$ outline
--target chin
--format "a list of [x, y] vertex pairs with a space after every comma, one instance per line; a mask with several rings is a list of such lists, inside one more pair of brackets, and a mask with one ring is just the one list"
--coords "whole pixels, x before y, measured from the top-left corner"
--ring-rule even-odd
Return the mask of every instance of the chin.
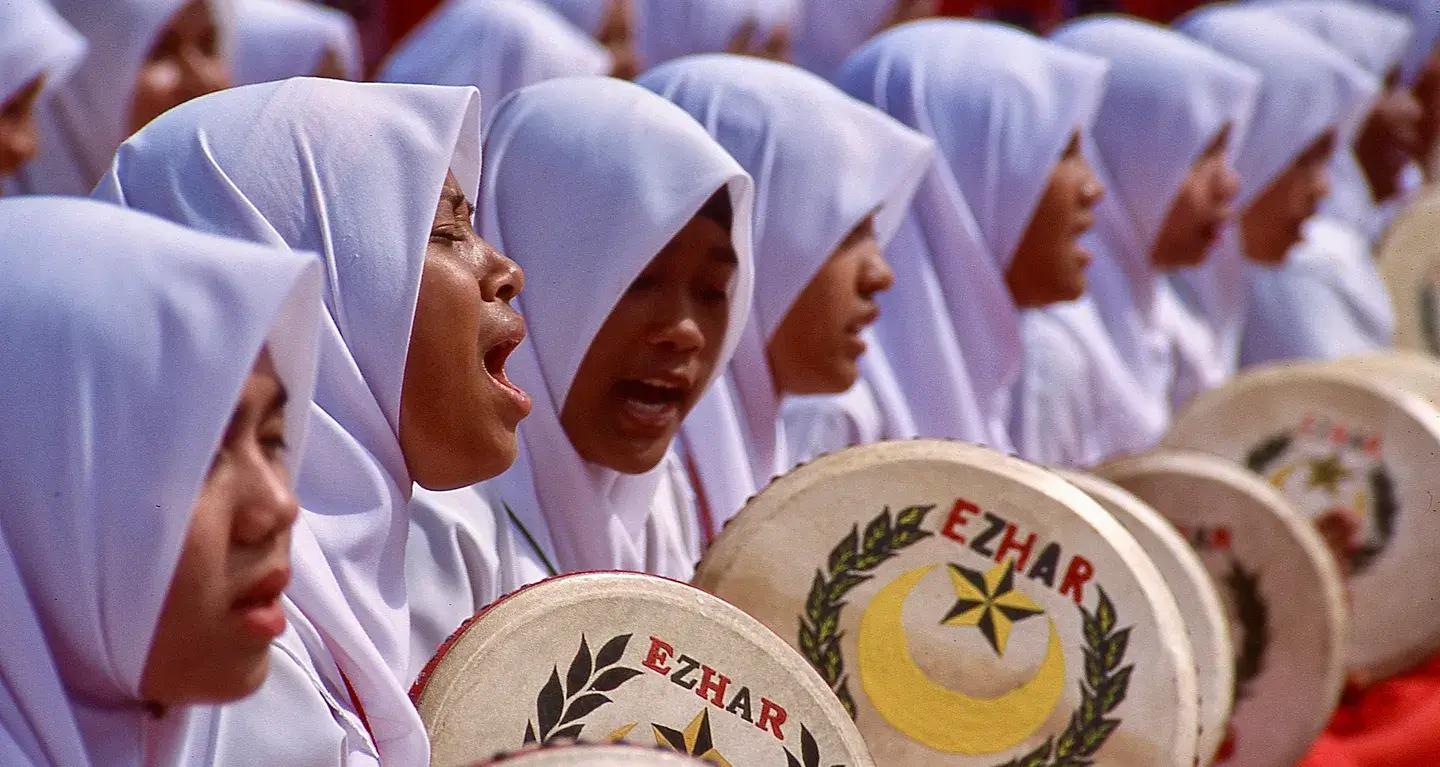
[[668, 451], [671, 440], [666, 440], [662, 446], [635, 451], [618, 452], [602, 461], [588, 460], [601, 466], [624, 474], [637, 475], [646, 473], [659, 466]]

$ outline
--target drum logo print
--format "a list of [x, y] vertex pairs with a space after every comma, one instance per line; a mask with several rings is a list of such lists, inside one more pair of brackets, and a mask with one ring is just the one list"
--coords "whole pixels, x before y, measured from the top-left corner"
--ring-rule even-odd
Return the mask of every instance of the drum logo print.
[[[755, 728], [781, 744], [775, 767], [840, 767], [844, 765], [823, 764], [817, 739], [803, 723], [792, 722], [784, 706], [733, 681], [725, 673], [680, 650], [664, 639], [650, 636], [638, 669], [622, 663], [633, 637], [632, 633], [612, 637], [593, 655], [587, 638], [582, 635], [579, 648], [563, 678], [557, 665], [536, 698], [536, 717], [525, 725], [524, 744], [580, 740], [653, 744], [659, 748], [692, 756], [718, 767], [731, 767], [723, 745], [717, 741], [712, 724], [712, 708]], [[693, 717], [687, 713], [676, 721], [630, 721], [601, 730], [597, 737], [582, 738], [591, 717], [615, 701], [622, 688], [640, 676], [659, 676], [696, 698]], [[777, 760], [782, 752], [785, 762]]]
[[[909, 739], [941, 752], [975, 756], [1002, 753], [1032, 738], [1052, 716], [1066, 689], [1066, 651], [1084, 653], [1084, 678], [1077, 682], [1081, 700], [1062, 733], [1049, 737], [1036, 750], [1007, 764], [1044, 766], [1087, 763], [1122, 723], [1114, 714], [1125, 698], [1133, 667], [1124, 663], [1131, 628], [1120, 626], [1114, 605], [1094, 578], [1094, 567], [1082, 555], [1067, 556], [1059, 542], [1046, 542], [966, 500], [958, 498], [938, 529], [926, 529], [926, 522], [938, 505], [910, 506], [893, 515], [888, 507], [861, 529], [856, 527], [832, 549], [825, 567], [817, 570], [799, 626], [799, 647], [855, 717], [849, 676], [856, 673], [865, 696], [881, 717]], [[1043, 631], [1046, 638], [1044, 655], [1023, 681], [994, 696], [971, 696], [946, 687], [925, 674], [910, 649], [910, 636], [903, 621], [908, 597], [927, 579], [942, 572], [948, 588], [945, 608], [921, 620], [941, 631], [971, 632], [996, 662], [1004, 660], [1014, 631]], [[902, 572], [878, 572], [882, 565], [913, 544], [936, 535], [955, 541], [964, 560], [929, 564]], [[840, 646], [840, 621], [849, 591], [875, 578], [882, 586], [860, 611], [854, 670], [846, 669]], [[1054, 617], [1031, 595], [1043, 587], [1075, 602], [1083, 629], [1083, 646], [1068, 648]], [[1085, 607], [1087, 592], [1095, 595], [1093, 611]]]
[[1312, 519], [1347, 576], [1363, 574], [1387, 547], [1394, 534], [1398, 509], [1393, 484], [1381, 457], [1382, 436], [1313, 414], [1305, 416], [1297, 429], [1268, 438], [1249, 452], [1245, 464], [1276, 487], [1297, 509]]

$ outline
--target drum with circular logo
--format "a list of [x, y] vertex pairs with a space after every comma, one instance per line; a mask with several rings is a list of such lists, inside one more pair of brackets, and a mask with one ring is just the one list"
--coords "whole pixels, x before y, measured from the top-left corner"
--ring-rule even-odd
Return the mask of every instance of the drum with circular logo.
[[1421, 398], [1433, 406], [1440, 406], [1440, 359], [1420, 352], [1405, 350], [1388, 350], [1384, 351], [1347, 357], [1322, 364], [1368, 376], [1383, 383], [1393, 384]]
[[1232, 462], [1195, 452], [1159, 450], [1108, 462], [1096, 468], [1096, 473], [1128, 490], [1175, 524], [1195, 549], [1219, 589], [1230, 619], [1235, 661], [1235, 699], [1229, 734], [1216, 756], [1216, 764], [1252, 767], [1288, 767], [1297, 763], [1329, 720], [1345, 680], [1346, 611], [1343, 582], [1318, 533], [1272, 487]]
[[1047, 470], [981, 447], [923, 439], [852, 447], [798, 467], [755, 496], [715, 541], [698, 568], [695, 583], [743, 608], [787, 639], [808, 659], [853, 714], [878, 764], [898, 767], [1104, 764], [1189, 767], [1196, 758], [1198, 715], [1194, 660], [1179, 609], [1161, 574], [1129, 532], [1085, 494]]
[[529, 748], [500, 756], [490, 761], [481, 763], [481, 767], [699, 767], [708, 763], [692, 757], [660, 749], [621, 744], [572, 744]]
[[715, 764], [739, 767], [869, 767], [872, 763], [861, 736], [828, 686], [786, 642], [735, 607], [684, 583], [636, 573], [601, 572], [562, 576], [538, 583], [506, 597], [472, 619], [444, 644], [411, 690], [431, 742], [433, 765], [465, 765], [532, 744], [546, 745], [568, 741], [623, 742], [655, 746]]
[[1440, 600], [1440, 528], [1440, 473], [1435, 467], [1440, 454], [1440, 420], [1434, 408], [1415, 395], [1376, 377], [1330, 366], [1301, 365], [1260, 368], [1197, 398], [1179, 415], [1163, 440], [1164, 445], [1210, 452], [1246, 466], [1279, 489], [1295, 509], [1311, 519], [1336, 555], [1351, 594], [1353, 619], [1350, 665], [1370, 679], [1382, 678], [1422, 662], [1440, 648], [1440, 614], [1433, 608]]
[[1160, 570], [1177, 601], [1194, 651], [1199, 689], [1200, 724], [1198, 752], [1201, 764], [1209, 764], [1219, 750], [1225, 737], [1232, 709], [1235, 677], [1235, 666], [1228, 618], [1219, 592], [1200, 558], [1178, 529], [1156, 510], [1134, 495], [1115, 484], [1092, 474], [1068, 470], [1058, 470], [1061, 476], [1087, 493], [1126, 527]]
[[1391, 222], [1377, 248], [1377, 262], [1393, 304], [1395, 316], [1395, 342], [1397, 347], [1440, 356], [1440, 191], [1432, 187], [1418, 197]]

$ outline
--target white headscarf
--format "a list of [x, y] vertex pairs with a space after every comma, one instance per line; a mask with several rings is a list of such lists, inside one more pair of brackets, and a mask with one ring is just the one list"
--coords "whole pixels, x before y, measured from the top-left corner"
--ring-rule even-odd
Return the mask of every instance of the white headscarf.
[[1431, 0], [1369, 0], [1374, 4], [1384, 7], [1408, 17], [1412, 25], [1413, 33], [1403, 57], [1401, 65], [1401, 75], [1404, 82], [1413, 86], [1423, 70], [1426, 63], [1440, 39], [1440, 12]]
[[49, 91], [65, 80], [85, 56], [86, 41], [43, 0], [7, 0], [0, 4], [0, 104], [3, 104], [41, 75], [46, 77], [45, 89]]
[[0, 440], [0, 602], [6, 618], [5, 641], [0, 644], [0, 724], [31, 763], [68, 765], [164, 763], [186, 725], [184, 707], [155, 719], [144, 707], [139, 685], [200, 490], [244, 384], [263, 345], [267, 348], [290, 398], [286, 414], [287, 466], [297, 469], [314, 375], [321, 276], [314, 258], [199, 234], [149, 216], [85, 200], [36, 197], [0, 202], [0, 257], [6, 277], [0, 289], [0, 341], [8, 368], [0, 381], [0, 402], [7, 414]]
[[[1234, 163], [1242, 181], [1234, 207], [1242, 212], [1318, 137], [1333, 128], [1342, 147], [1378, 93], [1379, 83], [1339, 52], [1273, 12], [1255, 7], [1218, 4], [1199, 9], [1176, 23], [1179, 30], [1227, 56], [1257, 69], [1262, 77], [1262, 87], [1253, 121], [1238, 149]], [[1212, 335], [1207, 353], [1177, 356], [1177, 399], [1181, 401], [1224, 380], [1236, 371], [1246, 309], [1246, 264], [1241, 245], [1239, 225], [1230, 226], [1204, 266], [1175, 272], [1170, 278], [1186, 308]]]
[[723, 370], [737, 346], [752, 296], [751, 229], [753, 186], [748, 175], [686, 113], [641, 87], [605, 77], [557, 79], [519, 90], [499, 106], [487, 129], [481, 233], [526, 270], [528, 286], [520, 300], [530, 335], [511, 357], [508, 375], [534, 398], [532, 413], [520, 428], [523, 451], [513, 468], [488, 484], [512, 507], [538, 505], [547, 524], [561, 570], [644, 569], [646, 558], [661, 572], [688, 572], [694, 562], [665, 563], [665, 552], [648, 551], [646, 528], [661, 479], [661, 467], [633, 476], [585, 462], [575, 451], [559, 422], [561, 411], [581, 362], [600, 328], [630, 284], [717, 191], [728, 187], [734, 213], [731, 236], [740, 264], [731, 293], [729, 323], [716, 372]]
[[611, 54], [548, 7], [534, 0], [451, 0], [431, 14], [424, 23], [409, 35], [386, 63], [378, 79], [383, 81], [477, 86], [485, 104], [496, 105], [512, 91], [534, 83], [563, 76], [608, 74], [612, 67]]
[[1027, 338], [1027, 353], [1049, 358], [1051, 366], [1064, 364], [1055, 354], [1034, 348], [1049, 338], [1071, 347], [1088, 373], [1084, 380], [1060, 380], [1044, 375], [1032, 378], [1037, 389], [1029, 401], [1086, 396], [1090, 419], [1067, 412], [1056, 418], [1060, 402], [1038, 407], [1027, 433], [1059, 447], [1056, 420], [1078, 421], [1078, 437], [1093, 441], [1093, 455], [1069, 454], [1061, 462], [1086, 464], [1107, 456], [1151, 447], [1168, 425], [1173, 376], [1172, 331], [1164, 325], [1158, 296], [1169, 289], [1152, 264], [1152, 253], [1168, 213], [1193, 164], [1227, 125], [1230, 129], [1229, 156], [1246, 133], [1261, 83], [1256, 71], [1228, 59], [1170, 29], [1130, 18], [1101, 17], [1078, 20], [1053, 33], [1055, 43], [1105, 59], [1110, 65], [1109, 79], [1087, 152], [1108, 191], [1097, 207], [1097, 227], [1086, 240], [1095, 257], [1088, 271], [1088, 295], [1078, 301], [1046, 307], [1031, 324], [1053, 323], [1054, 327]]
[[306, 0], [236, 0], [236, 51], [233, 76], [234, 84], [241, 85], [314, 75], [328, 52], [335, 56], [347, 80], [359, 80], [363, 74], [361, 49], [356, 24], [347, 13]]
[[[899, 286], [908, 281], [911, 295], [898, 289], [882, 296], [881, 338], [899, 373], [922, 434], [958, 438], [1008, 450], [1011, 446], [1008, 431], [1014, 386], [1021, 371], [1020, 317], [1003, 277], [1065, 147], [1076, 132], [1086, 133], [1100, 103], [1106, 66], [1097, 59], [1061, 48], [1006, 25], [962, 20], [931, 20], [902, 25], [877, 37], [846, 62], [837, 79], [849, 93], [870, 102], [936, 141], [943, 162], [936, 162], [916, 198], [911, 219], [890, 248]], [[933, 294], [937, 287], [958, 346], [959, 380], [949, 350], [929, 348], [930, 339], [944, 334], [942, 319], [911, 296], [918, 290]]]
[[[865, 103], [857, 101], [815, 75], [790, 65], [724, 54], [693, 57], [651, 70], [637, 82], [662, 94], [696, 118], [756, 181], [755, 263], [755, 303], [741, 345], [728, 370], [748, 441], [752, 476], [761, 483], [790, 467], [777, 436], [780, 415], [774, 380], [767, 362], [766, 346], [805, 287], [855, 227], [874, 212], [877, 239], [882, 246], [890, 241], [908, 210], [910, 201], [933, 160], [933, 143]], [[697, 434], [686, 427], [690, 455], [702, 471], [715, 470], [722, 458], [708, 449], [715, 442], [712, 430], [699, 423]], [[714, 499], [705, 488], [717, 525], [739, 510], [733, 499]]]
[[[53, 6], [89, 42], [88, 54], [73, 73], [35, 113], [42, 140], [38, 158], [24, 166], [15, 176], [14, 191], [24, 194], [87, 195], [108, 166], [118, 146], [130, 133], [129, 123], [137, 76], [158, 34], [187, 0], [51, 0]], [[230, 51], [232, 22], [228, 0], [208, 0], [222, 43], [222, 50]]]
[[304, 525], [314, 533], [314, 551], [297, 550], [291, 599], [326, 635], [342, 670], [359, 693], [383, 756], [408, 760], [425, 749], [423, 731], [400, 683], [407, 673], [409, 640], [404, 564], [411, 482], [399, 441], [400, 395], [426, 245], [447, 169], [474, 200], [480, 167], [479, 98], [474, 88], [353, 83], [309, 77], [236, 88], [197, 99], [158, 118], [124, 145], [95, 195], [212, 232], [319, 252], [325, 267], [327, 320], [322, 331], [320, 369], [305, 469], [298, 482]]
[[796, 64], [827, 78], [834, 78], [846, 59], [872, 37], [879, 33], [892, 16], [898, 0], [800, 0], [801, 6], [793, 36], [793, 59]]
[[649, 68], [688, 54], [725, 52], [745, 24], [753, 23], [756, 27], [751, 43], [768, 35], [775, 27], [790, 24], [796, 15], [794, 0], [630, 0], [637, 12], [636, 45], [642, 67]]

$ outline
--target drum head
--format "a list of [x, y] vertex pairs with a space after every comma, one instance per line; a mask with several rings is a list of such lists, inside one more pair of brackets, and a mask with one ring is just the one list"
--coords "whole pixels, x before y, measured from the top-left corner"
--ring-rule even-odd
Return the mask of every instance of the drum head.
[[1135, 494], [1176, 524], [1191, 542], [1219, 588], [1230, 618], [1235, 657], [1235, 701], [1230, 736], [1220, 750], [1217, 763], [1269, 767], [1296, 764], [1327, 723], [1344, 683], [1346, 615], [1343, 586], [1334, 563], [1318, 534], [1273, 488], [1233, 463], [1202, 454], [1176, 451], [1158, 451], [1104, 463], [1095, 472]]
[[1348, 357], [1322, 364], [1364, 375], [1378, 381], [1395, 385], [1435, 406], [1440, 406], [1440, 359], [1419, 352], [1402, 350], [1388, 350], [1386, 351]]
[[1347, 577], [1354, 617], [1350, 664], [1372, 678], [1382, 678], [1424, 661], [1440, 647], [1440, 617], [1434, 610], [1440, 595], [1440, 515], [1433, 512], [1440, 493], [1440, 474], [1433, 465], [1440, 454], [1440, 421], [1434, 409], [1416, 397], [1368, 376], [1312, 366], [1283, 366], [1249, 373], [1196, 399], [1177, 418], [1162, 444], [1210, 452], [1246, 466], [1278, 488], [1295, 509], [1312, 520], [1337, 556]]
[[1398, 347], [1440, 356], [1440, 191], [1432, 188], [1419, 197], [1393, 220], [1377, 249], [1379, 269], [1392, 299], [1396, 321], [1395, 342]]
[[659, 749], [620, 744], [569, 744], [544, 747], [535, 747], [499, 757], [482, 764], [508, 767], [698, 767], [707, 763], [691, 757]]
[[465, 765], [534, 743], [549, 744], [573, 739], [591, 742], [626, 742], [664, 748], [716, 764], [868, 767], [871, 763], [859, 733], [823, 680], [786, 643], [742, 611], [688, 585], [643, 574], [606, 572], [562, 576], [528, 587], [498, 602], [463, 626], [441, 649], [411, 691], [432, 743], [432, 764]]
[[1202, 764], [1208, 764], [1218, 751], [1224, 739], [1232, 709], [1235, 677], [1234, 656], [1228, 618], [1220, 594], [1200, 558], [1178, 530], [1156, 510], [1118, 485], [1093, 475], [1075, 471], [1061, 470], [1058, 474], [1087, 493], [1126, 527], [1160, 570], [1177, 601], [1194, 651], [1199, 689], [1200, 724], [1198, 753]]
[[1125, 529], [1082, 492], [1049, 471], [987, 449], [939, 440], [911, 440], [854, 447], [817, 459], [772, 482], [730, 522], [697, 568], [696, 584], [746, 609], [795, 645], [852, 710], [878, 764], [899, 766], [1032, 764], [1193, 765], [1198, 724], [1194, 661], [1178, 608], [1159, 571]]

